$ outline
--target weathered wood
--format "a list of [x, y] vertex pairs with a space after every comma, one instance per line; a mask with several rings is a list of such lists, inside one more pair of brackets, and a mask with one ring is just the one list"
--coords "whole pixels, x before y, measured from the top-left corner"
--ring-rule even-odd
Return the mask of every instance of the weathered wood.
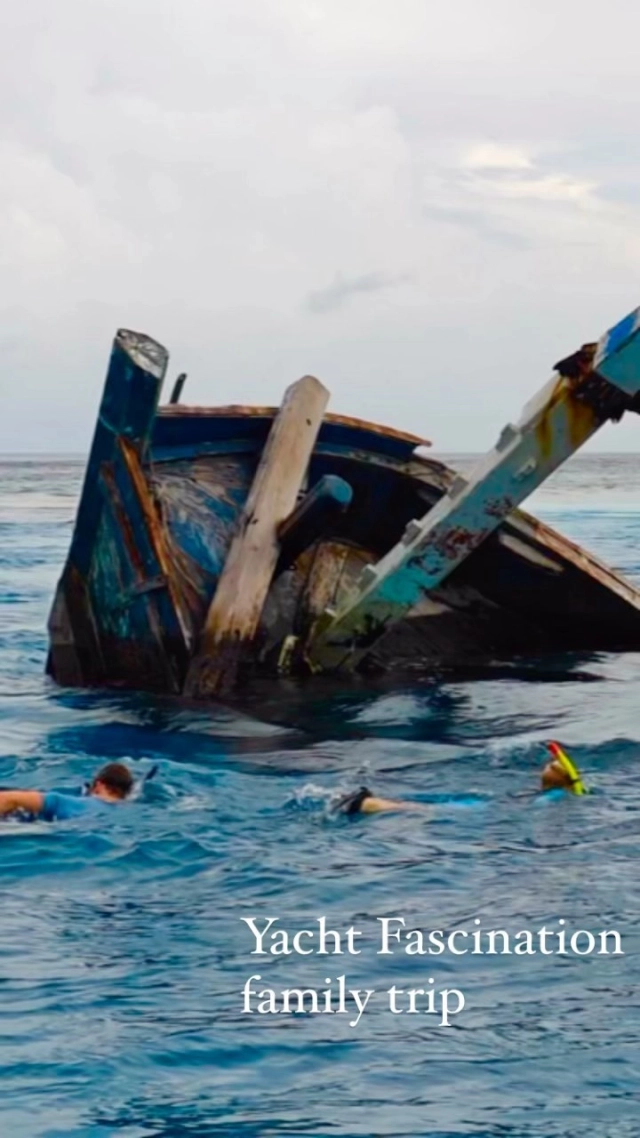
[[350, 552], [349, 546], [332, 543], [322, 543], [316, 550], [308, 577], [300, 600], [296, 622], [296, 628], [304, 638], [315, 621], [325, 609], [334, 604], [337, 592]]
[[329, 529], [348, 508], [353, 498], [353, 488], [343, 479], [334, 475], [324, 475], [303, 498], [289, 516], [277, 527], [281, 550], [276, 570], [276, 575], [290, 567], [302, 553], [327, 533]]
[[[102, 516], [104, 501], [100, 488], [100, 471], [103, 463], [113, 461], [119, 439], [126, 438], [139, 456], [144, 454], [151, 434], [169, 354], [163, 346], [143, 334], [121, 329], [115, 337], [85, 475], [67, 562], [58, 586], [49, 628], [51, 648], [46, 669], [59, 683], [76, 682], [79, 668], [86, 684], [98, 683], [104, 671], [99, 648], [98, 623], [94, 617], [89, 578]], [[74, 655], [68, 647], [73, 641], [76, 650]]]
[[421, 518], [411, 522], [400, 541], [375, 565], [366, 568], [357, 587], [338, 612], [328, 611], [318, 620], [308, 651], [314, 667], [327, 671], [353, 671], [373, 648], [421, 602], [425, 595], [440, 587], [502, 524], [509, 514], [610, 419], [618, 420], [625, 410], [636, 410], [640, 401], [640, 308], [603, 336], [597, 347], [590, 344], [556, 366], [570, 373], [555, 375], [525, 407], [517, 424], [506, 424], [494, 448], [467, 477], [456, 479], [444, 497]]
[[188, 673], [184, 692], [194, 698], [206, 698], [227, 690], [233, 686], [244, 650], [254, 638], [280, 553], [278, 527], [294, 508], [318, 434], [329, 396], [327, 389], [315, 378], [306, 376], [288, 388], [277, 416], [273, 423], [219, 581], [205, 621], [198, 649]]
[[158, 671], [164, 670], [167, 679], [166, 690], [181, 691], [188, 663], [188, 622], [167, 547], [166, 535], [159, 518], [135, 446], [125, 439], [118, 439], [113, 470], [112, 499], [121, 501], [122, 509], [120, 529], [122, 550], [130, 562], [132, 579], [129, 603], [142, 596], [147, 615], [143, 628], [136, 630], [141, 640], [145, 640], [144, 629], [149, 631], [158, 656]]
[[168, 354], [165, 348], [145, 335], [125, 330], [119, 330], [114, 341], [73, 534], [69, 558], [84, 578], [88, 572], [99, 524], [102, 502], [98, 484], [99, 471], [103, 462], [113, 460], [117, 437], [127, 437], [142, 455], [149, 441], [168, 360]]
[[45, 670], [62, 686], [95, 686], [103, 683], [108, 673], [103, 656], [87, 584], [72, 564], [67, 562], [57, 588], [48, 623], [50, 646]]

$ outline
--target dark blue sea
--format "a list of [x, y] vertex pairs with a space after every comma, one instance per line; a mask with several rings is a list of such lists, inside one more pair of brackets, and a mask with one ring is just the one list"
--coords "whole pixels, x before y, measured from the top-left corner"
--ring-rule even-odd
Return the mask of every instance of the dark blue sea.
[[[0, 1134], [5, 1138], [181, 1138], [277, 1136], [483, 1138], [636, 1138], [640, 1131], [640, 885], [640, 655], [563, 658], [480, 682], [418, 683], [391, 688], [320, 689], [290, 682], [235, 709], [194, 710], [144, 695], [61, 691], [45, 678], [46, 622], [54, 587], [66, 555], [83, 466], [71, 460], [0, 461], [0, 785], [77, 789], [105, 760], [124, 759], [141, 775], [158, 763], [158, 774], [126, 805], [104, 818], [62, 823], [0, 822]], [[640, 583], [640, 462], [631, 456], [575, 458], [527, 507]], [[380, 955], [380, 917], [404, 917], [406, 930], [619, 930], [623, 953], [408, 955], [402, 942]], [[272, 929], [317, 931], [321, 915], [333, 931], [358, 930], [360, 953], [254, 956], [255, 940], [243, 918], [278, 918]], [[310, 988], [335, 994], [340, 986], [374, 991], [356, 1027], [354, 1003], [323, 1012], [243, 1011], [243, 985], [254, 974], [258, 989]], [[597, 794], [542, 804], [532, 796], [549, 737], [563, 741]], [[351, 819], [331, 814], [332, 798], [364, 783], [381, 795], [420, 799], [427, 811]], [[446, 1026], [421, 996], [417, 1012], [389, 1010], [390, 986], [402, 991], [463, 992], [466, 1007]], [[299, 947], [319, 947], [310, 936]]]

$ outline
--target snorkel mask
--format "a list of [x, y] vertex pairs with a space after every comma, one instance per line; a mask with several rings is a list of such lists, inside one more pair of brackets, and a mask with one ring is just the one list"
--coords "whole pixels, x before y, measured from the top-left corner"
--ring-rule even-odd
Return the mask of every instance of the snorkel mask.
[[557, 742], [549, 742], [546, 746], [554, 761], [558, 763], [567, 773], [571, 781], [570, 792], [579, 795], [583, 795], [589, 793], [583, 782], [580, 773], [572, 760], [560, 746]]

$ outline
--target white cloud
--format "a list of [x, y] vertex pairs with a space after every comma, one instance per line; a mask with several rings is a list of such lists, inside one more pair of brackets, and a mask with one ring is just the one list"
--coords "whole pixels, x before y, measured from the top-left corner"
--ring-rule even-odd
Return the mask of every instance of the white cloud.
[[471, 186], [472, 190], [503, 197], [535, 200], [545, 202], [563, 202], [587, 206], [596, 204], [594, 193], [597, 184], [583, 181], [564, 174], [552, 173], [529, 178], [477, 179]]
[[471, 145], [463, 157], [461, 164], [464, 168], [471, 170], [497, 170], [518, 171], [531, 169], [533, 164], [529, 155], [521, 147], [493, 142], [478, 142]]
[[119, 324], [141, 328], [170, 346], [173, 369], [190, 371], [186, 393], [199, 401], [275, 400], [294, 376], [315, 370], [333, 391], [333, 409], [375, 416], [428, 434], [443, 448], [490, 446], [498, 429], [546, 378], [552, 361], [601, 331], [640, 300], [634, 97], [640, 10], [617, 0], [626, 36], [602, 28], [576, 0], [561, 0], [550, 9], [534, 2], [398, 0], [240, 0], [228, 5], [199, 0], [25, 0], [10, 12], [11, 35], [0, 40], [0, 365], [4, 415], [0, 423], [0, 447], [84, 449], [92, 428], [111, 336]]
[[541, 163], [544, 158], [562, 161], [562, 154], [556, 155], [554, 146], [549, 156], [541, 146], [537, 162], [524, 147], [488, 142], [478, 142], [468, 148], [461, 161], [461, 168], [471, 174], [464, 187], [472, 192], [492, 196], [536, 200], [546, 202], [568, 202], [589, 207], [598, 206], [596, 195], [598, 187], [597, 182], [578, 178], [566, 173], [545, 171]]

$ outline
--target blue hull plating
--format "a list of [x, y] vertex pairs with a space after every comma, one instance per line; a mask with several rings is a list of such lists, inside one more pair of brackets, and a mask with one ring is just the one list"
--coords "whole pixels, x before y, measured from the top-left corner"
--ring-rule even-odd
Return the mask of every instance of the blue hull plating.
[[[71, 545], [50, 616], [49, 674], [64, 685], [122, 685], [179, 694], [275, 413], [275, 408], [189, 408], [176, 403], [157, 409], [167, 353], [146, 339], [121, 332], [115, 343]], [[490, 537], [364, 656], [363, 668], [412, 669], [429, 672], [560, 650], [638, 649], [640, 645], [640, 596], [632, 586], [556, 533], [516, 509]], [[313, 540], [311, 512], [292, 541], [297, 554], [292, 565], [284, 559], [273, 582], [250, 661], [251, 669], [274, 674], [282, 664], [284, 643], [306, 644], [315, 596], [334, 609], [341, 605], [364, 567], [380, 560], [400, 539], [410, 521], [426, 513], [452, 487], [456, 473], [416, 452], [424, 440], [372, 424], [328, 415], [322, 424], [303, 490], [341, 484], [342, 510], [316, 510], [325, 527]], [[305, 668], [304, 651], [290, 657], [292, 667]]]

